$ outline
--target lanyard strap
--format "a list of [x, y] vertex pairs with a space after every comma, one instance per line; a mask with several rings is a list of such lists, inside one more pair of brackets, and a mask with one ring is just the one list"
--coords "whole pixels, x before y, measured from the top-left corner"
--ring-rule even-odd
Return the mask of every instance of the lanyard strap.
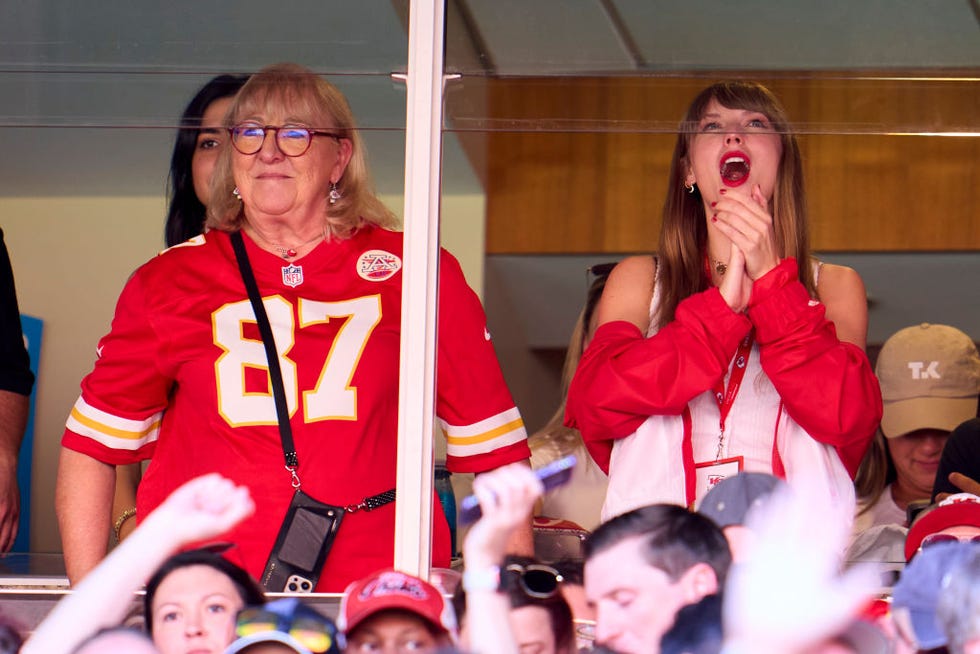
[[230, 236], [238, 265], [250, 300], [268, 360], [269, 371], [286, 468], [292, 476], [293, 487], [298, 489], [301, 483], [297, 474], [298, 460], [289, 419], [279, 359], [270, 323], [261, 298], [240, 231], [235, 231]]
[[714, 395], [719, 407], [719, 435], [718, 448], [716, 454], [716, 460], [720, 460], [723, 450], [726, 419], [730, 412], [738, 393], [744, 377], [753, 341], [753, 332], [750, 330], [739, 346], [732, 367], [727, 391], [724, 386], [724, 379], [719, 379], [714, 388]]
[[[298, 490], [301, 484], [297, 471], [298, 460], [289, 419], [279, 359], [270, 323], [261, 298], [240, 231], [235, 231], [230, 236], [237, 262], [249, 297], [267, 356], [271, 383], [276, 410], [286, 469], [292, 475], [292, 487]], [[394, 501], [396, 493], [394, 488], [376, 495], [364, 498], [360, 503], [346, 506], [344, 510], [349, 513], [360, 511], [370, 511]]]

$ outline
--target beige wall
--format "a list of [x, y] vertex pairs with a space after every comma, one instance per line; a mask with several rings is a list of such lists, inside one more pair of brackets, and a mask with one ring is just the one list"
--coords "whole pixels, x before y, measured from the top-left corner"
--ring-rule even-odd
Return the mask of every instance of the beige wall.
[[[53, 507], [54, 489], [60, 438], [66, 417], [78, 395], [80, 380], [93, 366], [95, 343], [108, 330], [117, 297], [130, 273], [163, 248], [164, 199], [159, 197], [67, 197], [59, 198], [0, 198], [0, 221], [14, 269], [21, 311], [44, 320], [36, 409], [31, 518], [31, 550], [39, 552], [53, 552], [61, 549]], [[442, 244], [459, 258], [469, 284], [482, 295], [483, 276], [484, 200], [480, 195], [443, 198]], [[402, 212], [401, 195], [382, 198], [398, 214]]]

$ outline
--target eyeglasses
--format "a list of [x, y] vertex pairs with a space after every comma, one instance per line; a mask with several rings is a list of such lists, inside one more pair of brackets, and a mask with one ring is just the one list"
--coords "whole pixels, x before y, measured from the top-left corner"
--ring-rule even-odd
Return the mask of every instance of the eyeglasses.
[[290, 157], [298, 157], [306, 153], [311, 147], [313, 136], [318, 135], [327, 136], [340, 141], [344, 136], [334, 132], [290, 125], [282, 126], [259, 125], [254, 123], [242, 123], [230, 128], [231, 140], [233, 145], [238, 152], [245, 155], [251, 155], [257, 153], [263, 146], [266, 136], [270, 131], [275, 133], [276, 144], [281, 153]]
[[919, 547], [919, 551], [942, 542], [969, 542], [980, 543], [980, 535], [958, 537], [956, 535], [945, 533], [935, 533], [925, 536], [922, 540]]
[[515, 575], [523, 592], [530, 597], [541, 599], [546, 599], [555, 595], [559, 589], [559, 585], [563, 580], [562, 575], [553, 567], [541, 564], [530, 564], [525, 566], [518, 564], [510, 564], [505, 567], [505, 571]]
[[236, 624], [236, 637], [243, 637], [266, 632], [278, 631], [289, 635], [308, 650], [317, 654], [328, 652], [334, 644], [335, 630], [327, 619], [301, 615], [289, 619], [272, 611], [258, 607], [244, 609], [238, 613]]

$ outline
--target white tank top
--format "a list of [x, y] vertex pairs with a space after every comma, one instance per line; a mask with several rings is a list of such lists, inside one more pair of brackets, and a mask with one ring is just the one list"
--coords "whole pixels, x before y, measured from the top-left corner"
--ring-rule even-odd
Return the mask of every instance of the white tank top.
[[[745, 471], [773, 473], [774, 438], [788, 481], [792, 482], [793, 474], [804, 468], [821, 478], [829, 495], [853, 511], [854, 495], [851, 479], [833, 448], [815, 441], [782, 410], [781, 398], [761, 367], [758, 345], [753, 344], [742, 383], [726, 422], [721, 459], [741, 455]], [[603, 520], [647, 504], [665, 502], [687, 505], [686, 483], [688, 471], [684, 469], [682, 450], [685, 429], [682, 416], [649, 416], [635, 433], [615, 441], [610, 461], [608, 490], [602, 513]], [[718, 447], [720, 411], [713, 390], [709, 389], [689, 402], [693, 451], [695, 463], [715, 461]], [[658, 267], [650, 309], [651, 320], [646, 337], [651, 337], [657, 333], [655, 317], [661, 298]], [[821, 265], [814, 261], [815, 282]], [[703, 493], [699, 488], [694, 501], [699, 502]], [[727, 389], [731, 370], [724, 376]]]

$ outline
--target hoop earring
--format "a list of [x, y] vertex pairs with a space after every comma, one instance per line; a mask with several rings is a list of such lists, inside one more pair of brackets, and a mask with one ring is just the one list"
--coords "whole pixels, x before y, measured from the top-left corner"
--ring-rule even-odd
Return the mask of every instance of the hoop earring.
[[241, 195], [238, 187], [237, 186], [233, 189], [232, 194], [233, 196], [240, 201], [241, 201]]
[[695, 192], [695, 188], [696, 184], [692, 183], [689, 185], [687, 185], [686, 182], [684, 186], [687, 191], [688, 194], [692, 194]]
[[338, 188], [336, 182], [331, 182], [331, 187], [328, 196], [328, 201], [330, 205], [334, 205], [344, 196]]

